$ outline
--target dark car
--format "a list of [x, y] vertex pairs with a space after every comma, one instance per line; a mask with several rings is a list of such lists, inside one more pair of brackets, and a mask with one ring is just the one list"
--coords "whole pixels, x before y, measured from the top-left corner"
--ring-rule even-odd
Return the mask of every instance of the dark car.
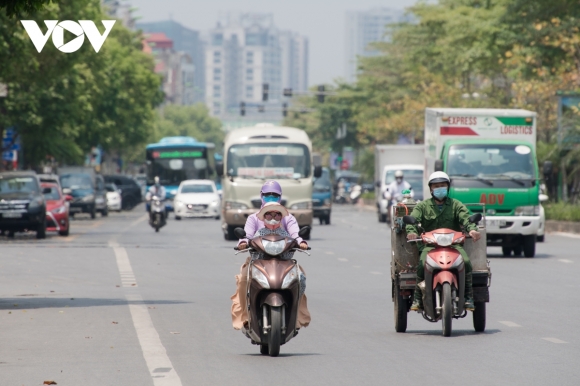
[[93, 220], [96, 216], [96, 212], [100, 212], [103, 216], [108, 216], [108, 209], [106, 199], [106, 195], [105, 184], [102, 176], [96, 174], [89, 171], [84, 171], [66, 171], [59, 175], [63, 193], [74, 197], [70, 203], [70, 216], [73, 217], [78, 213], [88, 213]]
[[142, 193], [140, 185], [132, 178], [127, 176], [121, 175], [105, 175], [104, 178], [106, 183], [114, 183], [121, 191], [123, 209], [128, 210], [132, 209], [138, 204], [142, 201]]
[[46, 205], [41, 186], [36, 174], [32, 172], [5, 172], [0, 174], [0, 231], [7, 231], [9, 237], [14, 237], [14, 232], [23, 232], [29, 230], [36, 231], [36, 238], [41, 239], [46, 238]]

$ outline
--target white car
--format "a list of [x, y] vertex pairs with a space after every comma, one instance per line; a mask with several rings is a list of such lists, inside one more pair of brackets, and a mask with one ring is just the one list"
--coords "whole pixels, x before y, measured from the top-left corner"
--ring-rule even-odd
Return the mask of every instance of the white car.
[[121, 212], [122, 206], [122, 201], [121, 190], [113, 183], [107, 183], [105, 186], [107, 191], [106, 196], [108, 209], [111, 210]]
[[175, 196], [174, 201], [175, 220], [179, 220], [183, 217], [189, 218], [194, 217], [212, 217], [216, 219], [220, 219], [221, 204], [219, 194], [213, 181], [209, 180], [186, 180], [181, 183]]

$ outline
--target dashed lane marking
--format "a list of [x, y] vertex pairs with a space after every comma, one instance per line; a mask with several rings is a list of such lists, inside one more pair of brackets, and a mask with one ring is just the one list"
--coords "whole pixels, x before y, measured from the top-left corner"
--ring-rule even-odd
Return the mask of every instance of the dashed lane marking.
[[326, 251], [325, 254], [330, 255], [334, 255], [334, 252], [330, 251]]
[[563, 263], [573, 263], [573, 262], [572, 260], [564, 259], [559, 259], [558, 261], [562, 262]]
[[499, 323], [501, 323], [509, 327], [520, 327], [522, 326], [518, 324], [510, 321], [499, 321]]
[[541, 339], [554, 343], [559, 344], [564, 344], [569, 343], [562, 340], [556, 338], [550, 337], [546, 337]]
[[[153, 381], [153, 386], [182, 386], [180, 378], [173, 366], [161, 341], [158, 333], [154, 326], [146, 304], [141, 296], [138, 292], [127, 290], [125, 297], [128, 302], [130, 312], [132, 319], [148, 370]], [[136, 288], [136, 283], [128, 255], [126, 250], [115, 241], [111, 240], [108, 244], [114, 251], [121, 279], [123, 283], [123, 287], [128, 287], [124, 284], [129, 283], [129, 287]], [[127, 281], [131, 279], [134, 283]]]
[[344, 262], [348, 262], [348, 259], [344, 258], [338, 258], [338, 260]]
[[376, 275], [382, 275], [382, 273], [380, 272], [375, 271], [371, 271], [370, 273]]

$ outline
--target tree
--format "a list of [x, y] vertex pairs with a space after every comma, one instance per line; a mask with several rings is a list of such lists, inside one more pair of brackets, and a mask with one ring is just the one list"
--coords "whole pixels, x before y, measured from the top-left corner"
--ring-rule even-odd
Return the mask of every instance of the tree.
[[5, 8], [7, 17], [12, 17], [20, 13], [24, 13], [29, 14], [33, 13], [41, 9], [45, 6], [49, 4], [52, 0], [0, 0], [0, 10]]

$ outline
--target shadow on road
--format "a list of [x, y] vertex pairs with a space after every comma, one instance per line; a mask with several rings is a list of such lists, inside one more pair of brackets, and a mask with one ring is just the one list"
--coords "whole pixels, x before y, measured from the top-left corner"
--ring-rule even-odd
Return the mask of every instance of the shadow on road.
[[495, 254], [489, 254], [488, 252], [487, 256], [488, 258], [507, 259], [516, 260], [531, 259], [529, 260], [536, 259], [540, 259], [551, 258], [555, 257], [554, 255], [542, 253], [537, 253], [534, 258], [527, 258], [524, 256], [513, 256], [504, 257], [503, 254], [499, 253]]
[[[290, 357], [311, 356], [320, 356], [324, 354], [316, 353], [280, 353], [278, 357]], [[254, 353], [250, 354], [249, 353], [245, 354], [240, 354], [244, 356], [261, 357], [268, 357], [268, 355], [263, 355], [258, 353]]]
[[[450, 338], [457, 337], [469, 336], [490, 335], [502, 332], [501, 330], [495, 329], [490, 329], [483, 332], [476, 332], [472, 330], [453, 330], [451, 334]], [[411, 331], [407, 330], [406, 334], [415, 335], [438, 336], [442, 336], [441, 330], [421, 330]]]
[[128, 301], [124, 299], [76, 298], [61, 298], [39, 297], [26, 297], [29, 296], [40, 296], [38, 295], [22, 295], [22, 297], [4, 298], [0, 298], [0, 310], [11, 310], [55, 308], [77, 308], [107, 306], [125, 306], [130, 304], [157, 305], [191, 304], [192, 302], [165, 300]]

